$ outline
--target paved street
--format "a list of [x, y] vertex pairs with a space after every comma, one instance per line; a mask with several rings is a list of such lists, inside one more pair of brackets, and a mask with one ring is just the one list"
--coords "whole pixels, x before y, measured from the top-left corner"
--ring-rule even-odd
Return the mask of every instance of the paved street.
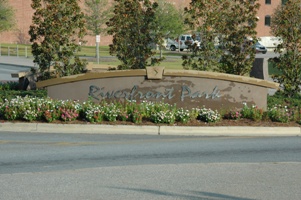
[[138, 199], [235, 199], [239, 200], [246, 199], [300, 199], [301, 193], [299, 187], [301, 183], [301, 137], [201, 137], [167, 136], [135, 135], [114, 135], [66, 134], [60, 133], [54, 134], [0, 132], [0, 186], [1, 200], [17, 199]]
[[30, 67], [23, 66], [11, 65], [4, 64], [0, 64], [0, 81], [18, 81], [18, 78], [12, 78], [11, 74], [14, 73], [22, 71], [26, 71], [30, 70]]
[[20, 57], [14, 56], [6, 56], [2, 55], [1, 57], [0, 55], [0, 63], [3, 64], [10, 64], [14, 65], [23, 66], [34, 67], [33, 58]]
[[32, 59], [27, 58], [23, 57], [9, 56], [0, 56], [0, 81], [18, 81], [18, 78], [12, 78], [11, 75], [12, 73], [16, 73], [22, 71], [26, 71], [30, 70], [31, 67], [34, 67], [34, 63], [33, 63]]

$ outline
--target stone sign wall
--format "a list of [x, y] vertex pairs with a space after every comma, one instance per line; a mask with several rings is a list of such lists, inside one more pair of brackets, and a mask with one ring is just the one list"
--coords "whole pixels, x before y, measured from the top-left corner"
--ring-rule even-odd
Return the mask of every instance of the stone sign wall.
[[241, 108], [245, 102], [250, 105], [255, 105], [266, 110], [268, 88], [278, 88], [278, 84], [258, 79], [218, 73], [186, 70], [165, 70], [159, 67], [153, 67], [146, 70], [137, 70], [111, 71], [95, 73], [90, 73], [38, 82], [37, 87], [41, 88], [46, 87], [48, 92], [48, 96], [55, 99], [61, 99], [65, 100], [69, 99], [83, 101], [90, 99], [96, 102], [104, 100], [111, 101], [163, 101], [171, 104], [175, 104], [179, 107], [189, 108], [193, 108], [205, 106], [212, 109], [224, 109]]

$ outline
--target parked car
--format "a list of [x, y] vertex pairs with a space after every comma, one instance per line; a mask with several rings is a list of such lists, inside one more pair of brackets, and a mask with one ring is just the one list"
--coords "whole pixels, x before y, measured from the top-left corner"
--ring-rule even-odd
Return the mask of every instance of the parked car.
[[255, 53], [259, 53], [266, 54], [267, 52], [267, 48], [259, 42], [257, 40], [256, 44], [255, 41], [251, 40], [247, 40], [246, 43], [248, 42], [255, 51]]
[[254, 47], [256, 51], [256, 53], [261, 53], [266, 54], [267, 52], [267, 48], [258, 42], [254, 45]]
[[179, 43], [180, 45], [180, 51], [183, 51], [185, 49], [189, 49], [189, 46], [195, 44], [198, 46], [200, 45], [200, 42], [198, 41], [193, 40], [192, 35], [181, 35], [180, 37], [174, 40], [168, 38], [167, 40], [166, 49], [170, 49], [168, 50], [175, 51], [177, 49], [179, 49]]

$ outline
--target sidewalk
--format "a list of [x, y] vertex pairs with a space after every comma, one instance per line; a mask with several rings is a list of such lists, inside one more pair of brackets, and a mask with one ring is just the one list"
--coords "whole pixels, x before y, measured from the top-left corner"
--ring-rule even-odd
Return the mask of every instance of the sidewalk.
[[188, 126], [156, 126], [134, 125], [111, 125], [89, 124], [60, 124], [38, 123], [16, 123], [6, 122], [0, 124], [0, 132], [20, 132], [43, 133], [56, 133], [79, 134], [129, 134], [152, 135], [169, 135], [192, 136], [230, 136], [251, 137], [260, 136], [264, 137], [273, 136], [301, 136], [301, 127], [260, 127], [238, 126], [220, 126], [212, 127], [194, 126], [196, 127]]

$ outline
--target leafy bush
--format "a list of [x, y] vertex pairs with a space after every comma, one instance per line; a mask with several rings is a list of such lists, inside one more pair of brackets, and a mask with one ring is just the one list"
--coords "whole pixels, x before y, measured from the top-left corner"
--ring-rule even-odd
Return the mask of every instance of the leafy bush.
[[290, 97], [287, 97], [285, 93], [282, 91], [278, 91], [272, 96], [268, 96], [267, 101], [268, 107], [273, 107], [274, 105], [278, 105], [287, 106], [288, 108], [297, 107], [301, 108], [301, 94], [299, 94], [297, 93]]
[[155, 123], [164, 123], [173, 124], [175, 121], [175, 116], [173, 112], [169, 111], [165, 111], [161, 110], [163, 111], [154, 112], [152, 116], [152, 121]]
[[207, 122], [216, 122], [220, 120], [221, 118], [220, 114], [216, 111], [211, 110], [210, 108], [208, 109], [204, 107], [205, 108], [200, 109], [198, 118], [202, 121]]
[[241, 111], [239, 110], [230, 110], [230, 111], [224, 114], [224, 118], [227, 119], [236, 120], [241, 119], [242, 115]]
[[186, 123], [189, 122], [190, 118], [191, 120], [191, 111], [183, 109], [184, 108], [180, 108], [179, 110], [178, 108], [175, 114], [176, 120], [182, 123]]
[[176, 121], [176, 117], [175, 113], [176, 111], [176, 107], [174, 104], [173, 106], [169, 104], [161, 102], [159, 103], [155, 103], [153, 106], [153, 110], [151, 113], [151, 120], [155, 123], [163, 123], [172, 124]]
[[301, 45], [301, 35], [300, 22], [301, 18], [300, 7], [300, 0], [289, 0], [291, 1], [286, 1], [285, 5], [280, 5], [275, 9], [274, 13], [271, 18], [271, 33], [275, 36], [279, 38], [279, 43], [274, 51], [274, 52], [279, 54], [277, 57], [269, 59], [277, 69], [278, 69], [280, 73], [273, 76], [274, 80], [281, 84], [283, 88], [284, 94], [289, 97], [293, 96], [301, 91], [300, 87], [301, 81], [301, 67], [300, 69], [301, 57], [300, 51]]
[[48, 122], [51, 122], [60, 119], [60, 112], [59, 105], [53, 100], [49, 98], [44, 98], [41, 104], [40, 109], [41, 107], [42, 116], [42, 120], [44, 120]]
[[150, 44], [162, 44], [162, 36], [159, 30], [158, 22], [155, 13], [158, 7], [158, 3], [147, 0], [133, 1], [126, 0], [124, 1], [119, 1], [115, 0], [114, 15], [106, 24], [109, 27], [108, 34], [113, 36], [113, 44], [110, 44], [110, 54], [116, 56], [121, 62], [117, 69], [143, 69], [149, 66], [153, 66], [161, 62], [164, 59], [153, 57], [157, 53], [151, 48]]
[[293, 118], [293, 112], [286, 107], [288, 106], [275, 105], [275, 106], [269, 109], [268, 112], [269, 117], [272, 121], [286, 123], [292, 120]]
[[103, 108], [104, 106], [104, 116], [107, 121], [116, 121], [118, 116], [119, 116], [120, 110], [118, 106], [116, 104], [112, 103], [104, 103]]
[[14, 81], [8, 81], [10, 82], [7, 82], [3, 83], [5, 82], [0, 82], [0, 91], [16, 90], [18, 90], [19, 86], [19, 83]]
[[72, 101], [68, 100], [69, 101], [57, 101], [59, 102], [59, 106], [60, 116], [63, 121], [73, 121], [77, 119], [78, 118], [81, 107], [81, 105], [80, 103], [76, 101]]
[[[83, 39], [87, 32], [85, 25], [84, 13], [81, 10], [78, 1], [74, 0], [64, 1], [59, 1], [55, 0], [51, 1], [31, 0], [31, 6], [34, 11], [32, 23], [29, 28], [30, 39], [33, 57], [34, 57], [33, 62], [39, 66], [40, 75], [38, 79], [48, 79], [52, 76], [58, 76], [60, 77], [83, 73], [87, 62], [79, 57], [76, 53], [81, 50], [80, 44], [86, 43]], [[51, 65], [55, 70], [55, 75], [53, 73], [49, 73]]]
[[1, 91], [0, 89], [0, 102], [4, 102], [6, 100], [4, 99], [11, 100], [18, 97], [23, 97], [27, 96], [41, 98], [47, 98], [47, 91], [45, 90], [3, 90]]
[[98, 123], [103, 121], [104, 115], [103, 107], [102, 107], [99, 105], [91, 104], [87, 104], [89, 105], [85, 107], [83, 111], [84, 113], [84, 118], [88, 121], [93, 123], [95, 123], [93, 122]]
[[[251, 70], [255, 57], [255, 52], [252, 47], [253, 43], [246, 40], [246, 38], [251, 38], [256, 42], [256, 32], [255, 30], [258, 19], [257, 18], [257, 12], [260, 6], [259, 1], [217, 0], [201, 0], [197, 1], [191, 1], [190, 5], [185, 10], [188, 15], [185, 21], [194, 30], [198, 30], [201, 37], [201, 41], [200, 48], [192, 48], [193, 52], [191, 56], [183, 56], [183, 65], [185, 69], [191, 68], [197, 70], [216, 70], [219, 72], [240, 75], [249, 74]], [[239, 12], [233, 12], [233, 10], [237, 10], [239, 8]], [[218, 41], [219, 48], [215, 48]]]
[[249, 108], [247, 104], [244, 104], [243, 109], [242, 107], [241, 114], [242, 118], [251, 119], [255, 121], [259, 121], [262, 120], [264, 114], [263, 110], [258, 108], [256, 105], [253, 105], [250, 107]]
[[0, 108], [3, 118], [7, 120], [15, 120], [19, 119], [29, 121], [33, 121], [39, 119], [40, 121], [41, 111], [40, 113], [41, 101], [43, 100], [39, 99], [26, 97], [25, 98], [19, 97], [15, 98], [10, 101], [6, 100], [5, 101], [1, 106]]

